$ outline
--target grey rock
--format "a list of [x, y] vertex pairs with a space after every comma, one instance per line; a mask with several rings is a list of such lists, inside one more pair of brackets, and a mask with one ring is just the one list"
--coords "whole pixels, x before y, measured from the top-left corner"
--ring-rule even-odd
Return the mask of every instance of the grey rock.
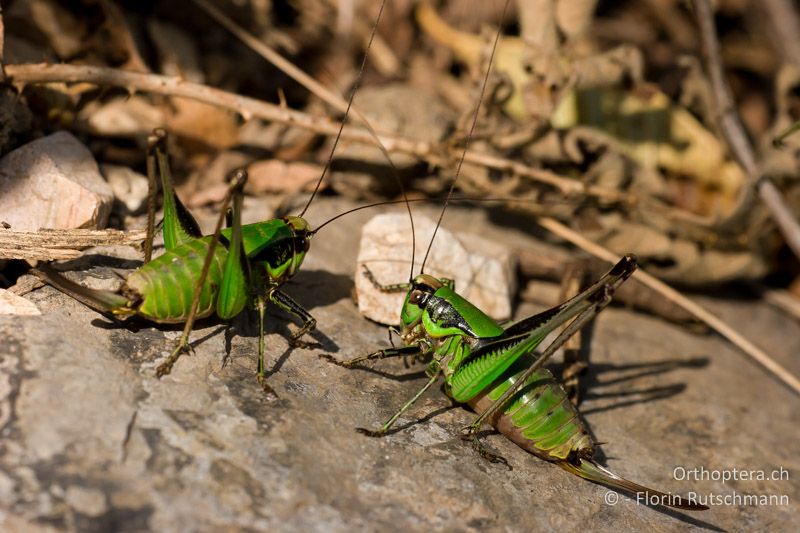
[[114, 196], [124, 207], [127, 214], [135, 214], [145, 209], [148, 190], [148, 181], [147, 177], [127, 167], [118, 165], [106, 164], [102, 164], [101, 170], [113, 192]]
[[[575, 477], [522, 451], [499, 435], [487, 435], [486, 444], [509, 460], [514, 470], [483, 462], [457, 435], [475, 416], [462, 407], [453, 408], [439, 390], [431, 390], [400, 420], [400, 430], [380, 440], [355, 433], [355, 426], [376, 427], [424, 384], [419, 365], [406, 370], [400, 360], [381, 361], [374, 372], [339, 368], [316, 357], [321, 351], [345, 359], [388, 346], [385, 329], [362, 318], [349, 298], [359, 231], [370, 215], [358, 212], [323, 229], [315, 238], [303, 269], [285, 289], [320, 321], [314, 338], [322, 348], [289, 350], [285, 337], [292, 328], [283, 312], [270, 311], [267, 326], [268, 379], [280, 398], [265, 396], [254, 378], [258, 328], [252, 317], [234, 320], [228, 357], [223, 326], [213, 320], [201, 322], [192, 337], [196, 353], [182, 357], [169, 377], [156, 380], [153, 369], [170, 350], [181, 330], [144, 323], [118, 326], [47, 286], [29, 295], [45, 314], [37, 317], [0, 317], [0, 528], [72, 531], [458, 531], [627, 530], [682, 531], [693, 529], [799, 530], [800, 485], [793, 479], [800, 467], [794, 443], [800, 423], [800, 400], [720, 338], [693, 334], [657, 319], [617, 308], [606, 309], [596, 322], [592, 337], [588, 395], [582, 409], [613, 470], [636, 481], [676, 493], [788, 495], [788, 505], [717, 505], [705, 513], [661, 512], [622, 496], [616, 506], [604, 503], [606, 489]], [[796, 374], [800, 372], [800, 326], [764, 304], [709, 298], [716, 310], [749, 335], [758, 335], [778, 360]], [[676, 468], [788, 469], [790, 480], [729, 482], [673, 479]], [[520, 231], [494, 228], [479, 212], [448, 212], [450, 228], [465, 227], [495, 240], [510, 239], [521, 248], [534, 241]], [[321, 198], [308, 211], [313, 227], [351, 205]], [[537, 310], [527, 304], [514, 314], [521, 318]], [[99, 262], [85, 277], [104, 272]]]
[[42, 228], [63, 229], [104, 227], [111, 209], [114, 194], [108, 184], [103, 180], [93, 156], [81, 142], [68, 132], [58, 132], [27, 144], [9, 153], [0, 160], [0, 220], [7, 222], [14, 231], [34, 231]]

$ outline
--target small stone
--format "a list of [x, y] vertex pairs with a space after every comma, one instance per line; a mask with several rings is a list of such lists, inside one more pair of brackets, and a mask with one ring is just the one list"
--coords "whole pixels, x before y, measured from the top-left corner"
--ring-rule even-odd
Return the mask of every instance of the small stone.
[[[495, 320], [507, 320], [512, 314], [511, 300], [515, 289], [515, 261], [511, 250], [502, 245], [475, 235], [464, 233], [455, 234], [440, 227], [425, 267], [426, 274], [455, 280], [455, 289], [463, 296]], [[366, 276], [364, 266], [368, 267], [378, 282], [385, 285], [407, 282], [409, 278], [411, 251], [411, 232], [408, 217], [404, 214], [382, 214], [374, 217], [363, 228], [355, 281], [360, 312], [367, 318], [383, 324], [398, 325], [405, 292], [385, 293], [376, 288]], [[434, 231], [435, 222], [425, 217], [414, 217], [417, 242], [414, 275], [419, 273], [426, 247]]]
[[0, 315], [22, 315], [31, 316], [42, 315], [36, 305], [24, 298], [4, 289], [0, 289]]
[[88, 516], [99, 516], [107, 510], [106, 500], [104, 494], [98, 490], [94, 489], [77, 486], [71, 486], [66, 489], [65, 498], [69, 505], [78, 512]]
[[89, 228], [101, 228], [105, 226], [114, 199], [112, 190], [102, 177], [91, 153], [81, 142], [68, 132], [58, 132], [25, 145], [9, 153], [0, 160], [0, 219], [8, 223], [14, 231], [35, 231], [41, 228], [62, 229]]
[[129, 214], [135, 214], [145, 208], [148, 190], [148, 181], [147, 177], [124, 166], [106, 164], [102, 164], [101, 170], [113, 192], [116, 199], [123, 205]]

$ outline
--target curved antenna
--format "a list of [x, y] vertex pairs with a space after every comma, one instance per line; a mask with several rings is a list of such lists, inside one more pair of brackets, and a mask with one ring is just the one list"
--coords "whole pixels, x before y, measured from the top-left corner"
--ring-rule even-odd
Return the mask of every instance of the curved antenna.
[[[381, 201], [352, 208], [336, 215], [324, 222], [315, 229], [308, 232], [311, 236], [315, 234], [324, 227], [334, 221], [349, 214], [366, 209], [379, 206], [387, 205], [406, 204], [407, 207], [412, 203], [419, 203], [426, 202], [437, 203], [448, 198], [452, 202], [479, 203], [497, 202], [500, 203], [512, 203], [516, 202], [523, 203], [532, 201], [539, 205], [545, 205], [535, 199], [523, 198], [487, 197], [478, 198], [472, 197], [450, 197], [439, 198], [435, 197], [431, 198], [419, 198], [391, 200]], [[565, 202], [556, 202], [551, 205], [559, 204]]]
[[[503, 9], [500, 20], [501, 26], [496, 33], [489, 60], [489, 62], [480, 92], [479, 98], [468, 134], [465, 140], [465, 145], [458, 163], [455, 175], [452, 181], [447, 195], [422, 262], [420, 273], [424, 273], [424, 268], [430, 253], [432, 246], [448, 205], [461, 171], [465, 156], [476, 125], [481, 105], [483, 101], [494, 58], [502, 30], [502, 25], [510, 0], [506, 0]], [[413, 273], [413, 259], [412, 261], [412, 275]]]
[[314, 235], [324, 227], [334, 221], [349, 214], [362, 210], [383, 205], [391, 205], [404, 203], [408, 206], [412, 202], [416, 202], [429, 201], [429, 199], [423, 198], [410, 199], [406, 198], [400, 200], [391, 200], [378, 202], [355, 207], [338, 214], [321, 224], [315, 229], [309, 232], [309, 234]]

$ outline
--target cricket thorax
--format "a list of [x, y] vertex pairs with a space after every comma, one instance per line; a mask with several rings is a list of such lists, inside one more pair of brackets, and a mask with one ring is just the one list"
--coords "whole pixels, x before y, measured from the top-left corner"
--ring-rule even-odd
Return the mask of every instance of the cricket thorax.
[[452, 304], [448, 299], [434, 295], [430, 295], [427, 299], [423, 316], [423, 325], [431, 336], [438, 337], [449, 335], [467, 335], [471, 337], [476, 337], [478, 336], [464, 316]]

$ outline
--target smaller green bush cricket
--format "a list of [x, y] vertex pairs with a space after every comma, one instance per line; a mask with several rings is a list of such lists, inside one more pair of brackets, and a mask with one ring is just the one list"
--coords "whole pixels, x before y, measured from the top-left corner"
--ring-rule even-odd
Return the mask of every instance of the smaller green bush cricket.
[[[470, 441], [481, 456], [493, 462], [507, 463], [504, 459], [488, 451], [479, 441], [477, 433], [484, 422], [489, 422], [520, 447], [578, 476], [651, 501], [655, 498], [664, 505], [687, 510], [703, 510], [708, 508], [683, 498], [662, 492], [619, 477], [595, 461], [596, 446], [563, 387], [543, 365], [567, 339], [579, 330], [611, 302], [614, 290], [634, 272], [636, 265], [634, 256], [625, 256], [595, 284], [563, 304], [505, 327], [501, 326], [455, 292], [452, 281], [423, 274], [417, 275], [410, 284], [376, 285], [382, 290], [392, 292], [407, 291], [399, 334], [405, 346], [382, 350], [344, 362], [338, 361], [327, 355], [323, 357], [341, 366], [351, 368], [373, 360], [396, 357], [430, 358], [426, 370], [429, 379], [422, 388], [377, 430], [358, 428], [359, 432], [375, 437], [385, 436], [397, 419], [442, 377], [446, 394], [458, 403], [466, 403], [480, 415], [466, 428], [463, 438]], [[547, 336], [564, 324], [569, 324], [541, 354], [534, 356], [534, 351]]]

